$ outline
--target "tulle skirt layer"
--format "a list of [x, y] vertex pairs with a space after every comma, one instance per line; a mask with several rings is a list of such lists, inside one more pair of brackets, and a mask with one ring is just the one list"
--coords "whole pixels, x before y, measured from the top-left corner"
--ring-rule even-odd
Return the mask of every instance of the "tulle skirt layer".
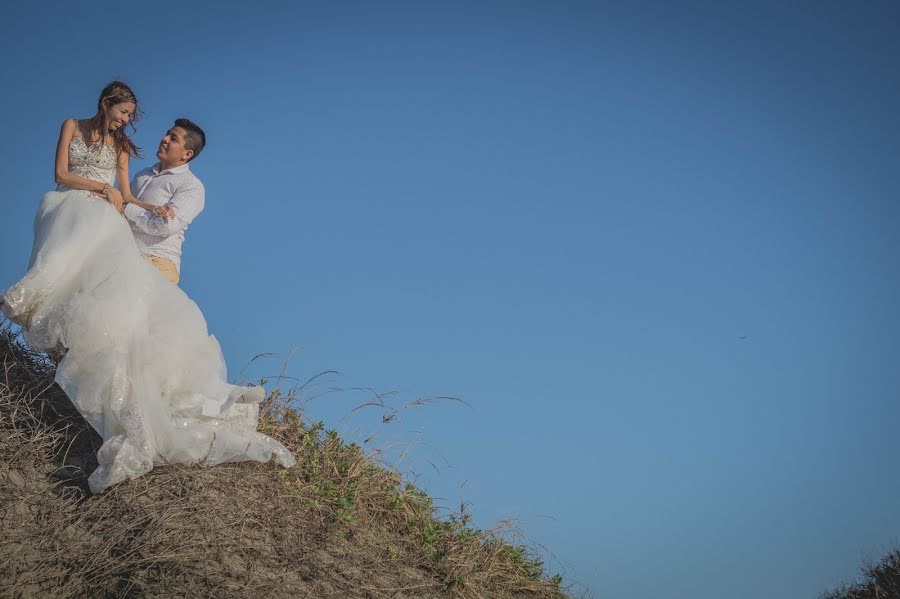
[[197, 305], [159, 273], [137, 250], [128, 224], [109, 203], [78, 190], [48, 192], [42, 199], [34, 221], [34, 244], [27, 274], [2, 295], [2, 309], [8, 318], [24, 327], [28, 344], [35, 349], [65, 350], [55, 378], [83, 416], [105, 441], [98, 453], [99, 465], [88, 480], [95, 493], [125, 479], [140, 476], [159, 464], [196, 463], [211, 465], [229, 461], [253, 460], [263, 462], [273, 458], [288, 468], [294, 459], [282, 444], [256, 431], [262, 388], [228, 385], [224, 361], [217, 340], [208, 334], [206, 322]]

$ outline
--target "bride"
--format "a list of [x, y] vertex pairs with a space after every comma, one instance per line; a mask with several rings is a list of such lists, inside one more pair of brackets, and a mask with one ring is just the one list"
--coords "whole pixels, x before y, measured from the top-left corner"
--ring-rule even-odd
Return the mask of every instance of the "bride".
[[124, 129], [140, 115], [135, 95], [128, 86], [115, 80], [101, 92], [96, 116], [85, 120], [68, 119], [62, 126], [56, 158], [57, 189], [42, 197], [34, 222], [34, 242], [27, 274], [0, 296], [0, 308], [9, 319], [23, 327], [28, 345], [37, 349], [66, 351], [57, 368], [56, 380], [86, 420], [104, 439], [97, 456], [99, 466], [89, 477], [89, 486], [95, 494], [121, 481], [147, 473], [155, 465], [181, 463], [211, 465], [229, 461], [267, 461], [273, 458], [285, 468], [294, 464], [294, 458], [282, 444], [256, 430], [263, 388], [228, 385], [222, 353], [197, 305], [142, 256], [122, 215], [123, 199], [132, 200], [128, 185], [128, 161], [140, 154]]

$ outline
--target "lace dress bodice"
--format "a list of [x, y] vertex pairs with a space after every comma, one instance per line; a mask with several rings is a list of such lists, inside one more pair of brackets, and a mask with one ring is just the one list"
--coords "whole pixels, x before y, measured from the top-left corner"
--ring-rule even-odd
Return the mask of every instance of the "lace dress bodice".
[[[115, 150], [110, 146], [100, 141], [94, 143], [89, 146], [81, 138], [73, 137], [69, 146], [69, 161], [68, 170], [72, 174], [92, 180], [113, 185], [115, 178], [115, 171], [117, 162]], [[65, 185], [59, 185], [56, 191], [64, 191], [73, 189]]]

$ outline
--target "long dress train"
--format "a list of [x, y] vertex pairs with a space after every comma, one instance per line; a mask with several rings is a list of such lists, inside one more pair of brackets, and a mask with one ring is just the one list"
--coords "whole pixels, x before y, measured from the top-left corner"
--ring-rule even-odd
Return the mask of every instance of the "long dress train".
[[[9, 319], [23, 327], [28, 345], [39, 350], [67, 349], [57, 369], [56, 380], [77, 408], [104, 441], [98, 453], [98, 467], [88, 478], [92, 491], [98, 492], [127, 478], [135, 478], [162, 464], [195, 463], [210, 465], [236, 460], [275, 461], [289, 468], [295, 461], [283, 444], [257, 431], [262, 388], [229, 385], [221, 350], [197, 305], [179, 288], [169, 282], [139, 253], [127, 222], [109, 203], [86, 192], [61, 186], [42, 197], [34, 222], [34, 244], [27, 274], [2, 294], [0, 307]], [[88, 147], [77, 137], [69, 146], [71, 172], [87, 178], [112, 184], [115, 167], [115, 152], [107, 145]]]

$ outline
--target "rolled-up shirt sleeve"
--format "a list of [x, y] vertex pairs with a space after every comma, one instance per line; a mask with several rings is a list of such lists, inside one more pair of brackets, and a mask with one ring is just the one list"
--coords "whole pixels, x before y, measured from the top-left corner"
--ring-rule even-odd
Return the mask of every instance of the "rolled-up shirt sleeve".
[[133, 204], [127, 206], [124, 213], [126, 218], [147, 234], [166, 237], [184, 229], [196, 218], [203, 209], [205, 200], [205, 193], [202, 184], [197, 183], [177, 189], [173, 197], [167, 204], [175, 211], [175, 217], [168, 219], [141, 208]]

